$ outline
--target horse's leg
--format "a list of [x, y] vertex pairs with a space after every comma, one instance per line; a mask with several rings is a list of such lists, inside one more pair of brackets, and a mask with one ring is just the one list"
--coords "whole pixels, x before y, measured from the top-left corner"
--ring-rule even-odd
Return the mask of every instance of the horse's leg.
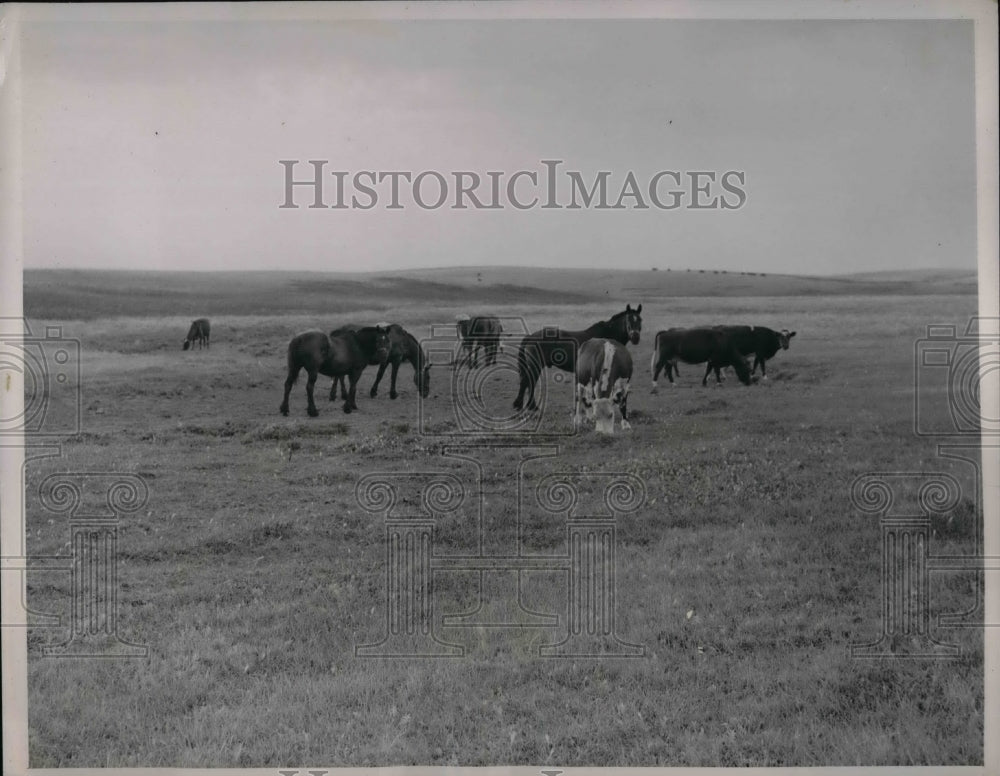
[[577, 428], [584, 422], [584, 415], [582, 411], [584, 404], [583, 393], [585, 390], [585, 386], [577, 382], [576, 391], [574, 421], [574, 427]]
[[628, 421], [628, 413], [627, 406], [628, 390], [626, 388], [621, 398], [619, 406], [621, 413], [621, 427], [623, 430], [627, 430], [631, 429], [631, 425]]
[[759, 358], [760, 367], [761, 367], [762, 378], [766, 380], [767, 378], [766, 372], [765, 359], [759, 357], [755, 355], [754, 369], [755, 368]]
[[[376, 398], [378, 387], [387, 367], [389, 362], [387, 361], [380, 365], [376, 378], [370, 390], [370, 398]], [[346, 393], [343, 398], [347, 398]]]
[[349, 381], [350, 385], [348, 395], [345, 401], [343, 409], [346, 414], [358, 409], [356, 402], [356, 388], [361, 374], [361, 370], [356, 370], [349, 375]]
[[520, 411], [523, 407], [523, 398], [527, 388], [527, 377], [523, 373], [521, 376], [518, 394], [513, 403], [513, 408]]
[[394, 400], [398, 397], [396, 389], [397, 377], [401, 361], [393, 361], [392, 366], [390, 380], [390, 398]]
[[520, 379], [519, 392], [513, 403], [513, 408], [520, 411], [524, 405], [524, 397], [530, 383], [529, 373], [530, 369], [528, 361], [530, 357], [526, 347], [522, 344], [518, 353], [518, 368]]
[[314, 417], [318, 416], [318, 411], [314, 402], [314, 389], [318, 376], [318, 371], [315, 369], [308, 369], [308, 381], [306, 386], [307, 396], [307, 412], [310, 417]]
[[534, 411], [538, 408], [535, 399], [535, 387], [541, 375], [532, 372], [529, 377], [529, 384], [527, 410]]
[[285, 383], [284, 390], [283, 400], [280, 406], [280, 413], [286, 417], [289, 413], [289, 397], [291, 389], [295, 382], [301, 369], [301, 365], [289, 368]]

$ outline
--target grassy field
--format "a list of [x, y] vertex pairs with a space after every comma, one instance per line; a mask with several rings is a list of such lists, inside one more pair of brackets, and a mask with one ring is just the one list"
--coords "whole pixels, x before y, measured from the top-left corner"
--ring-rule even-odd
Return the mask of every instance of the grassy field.
[[[876, 640], [881, 629], [881, 545], [877, 519], [851, 507], [850, 484], [867, 471], [952, 471], [964, 488], [960, 505], [935, 519], [934, 552], [974, 553], [978, 511], [971, 469], [939, 459], [934, 441], [913, 434], [914, 346], [929, 323], [964, 323], [977, 305], [962, 276], [938, 277], [933, 294], [913, 297], [914, 279], [787, 280], [744, 294], [744, 284], [768, 278], [678, 272], [622, 273], [613, 287], [586, 273], [564, 273], [561, 295], [546, 290], [546, 273], [500, 273], [481, 282], [473, 269], [446, 277], [205, 276], [37, 272], [26, 276], [25, 309], [33, 324], [57, 323], [82, 342], [83, 431], [63, 440], [62, 455], [28, 464], [28, 552], [44, 556], [68, 552], [69, 527], [38, 503], [38, 484], [51, 472], [133, 472], [145, 478], [151, 495], [145, 509], [123, 520], [118, 543], [120, 634], [151, 648], [148, 660], [64, 660], [41, 657], [41, 646], [66, 638], [61, 628], [29, 630], [30, 753], [32, 767], [406, 765], [802, 765], [979, 764], [983, 758], [983, 660], [981, 631], [971, 628], [936, 629], [935, 637], [961, 646], [953, 660], [851, 659], [849, 644]], [[524, 467], [528, 486], [553, 471], [628, 473], [645, 483], [647, 503], [618, 519], [618, 634], [646, 651], [640, 658], [544, 659], [536, 647], [559, 639], [557, 629], [447, 628], [439, 618], [470, 609], [477, 592], [475, 575], [456, 571], [435, 576], [435, 612], [442, 637], [465, 646], [465, 657], [450, 659], [356, 659], [354, 646], [379, 641], [385, 626], [385, 526], [355, 501], [355, 482], [367, 472], [450, 471], [475, 491], [475, 472], [466, 461], [442, 456], [450, 437], [423, 434], [410, 367], [401, 369], [400, 399], [367, 398], [374, 370], [362, 376], [356, 415], [326, 401], [329, 380], [317, 383], [318, 419], [307, 418], [303, 383], [292, 392], [290, 417], [279, 416], [286, 343], [299, 330], [392, 318], [420, 337], [460, 312], [488, 311], [577, 329], [642, 301], [643, 339], [633, 350], [632, 432], [599, 438], [589, 429], [574, 436], [530, 438], [560, 445], [560, 455]], [[654, 332], [662, 327], [726, 322], [797, 329], [791, 348], [770, 361], [768, 382], [701, 387], [699, 367], [682, 367], [678, 386], [650, 394], [648, 366]], [[517, 512], [510, 449], [487, 453], [483, 490], [497, 535], [511, 536]], [[564, 525], [523, 498], [523, 544], [531, 552], [558, 554], [566, 549]], [[970, 573], [932, 574], [932, 614], [969, 610], [981, 583]], [[29, 603], [36, 611], [68, 614], [69, 574], [29, 573]], [[536, 612], [563, 612], [566, 593], [557, 573], [525, 573], [525, 599]], [[468, 510], [442, 520], [436, 535], [445, 554], [475, 551], [478, 535]], [[450, 431], [449, 370], [435, 366], [426, 409], [433, 431]], [[213, 318], [212, 350], [180, 351], [187, 324], [197, 314]], [[487, 383], [483, 399], [489, 407], [508, 406], [516, 391], [514, 375], [501, 371]], [[572, 408], [551, 377], [546, 422], [564, 425]], [[650, 276], [692, 277], [690, 286], [653, 285]]]

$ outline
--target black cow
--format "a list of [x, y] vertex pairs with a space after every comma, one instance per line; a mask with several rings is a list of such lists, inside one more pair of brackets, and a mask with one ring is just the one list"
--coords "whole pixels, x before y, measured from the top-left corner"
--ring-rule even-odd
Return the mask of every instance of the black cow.
[[494, 364], [496, 360], [500, 337], [503, 330], [500, 319], [492, 316], [480, 316], [470, 317], [466, 315], [458, 317], [457, 328], [461, 340], [460, 355], [457, 366], [461, 366], [467, 362], [471, 369], [478, 367], [478, 352], [481, 346], [484, 352], [486, 366]]
[[[766, 377], [766, 361], [774, 356], [779, 349], [788, 350], [790, 343], [790, 339], [795, 336], [796, 332], [783, 329], [779, 332], [769, 328], [760, 326], [717, 326], [716, 328], [726, 333], [742, 356], [755, 356], [751, 373], [753, 375], [759, 363], [764, 380]], [[717, 376], [718, 380], [718, 369], [716, 369]]]
[[189, 349], [194, 342], [198, 342], [199, 348], [203, 347], [210, 348], [210, 321], [204, 317], [193, 321], [190, 327], [182, 348], [185, 351]]
[[657, 380], [660, 373], [664, 368], [670, 383], [674, 383], [672, 371], [676, 371], [679, 360], [689, 364], [708, 363], [702, 383], [707, 386], [707, 378], [711, 371], [726, 366], [732, 366], [745, 386], [751, 383], [750, 367], [737, 348], [731, 336], [719, 327], [701, 327], [690, 329], [674, 328], [658, 332], [655, 339], [651, 364], [653, 392], [657, 391]]

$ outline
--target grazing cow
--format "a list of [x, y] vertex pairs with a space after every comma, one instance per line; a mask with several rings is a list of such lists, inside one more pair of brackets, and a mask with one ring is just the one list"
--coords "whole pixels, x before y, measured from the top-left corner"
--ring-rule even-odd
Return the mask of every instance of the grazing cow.
[[656, 335], [651, 363], [653, 393], [657, 391], [657, 380], [661, 370], [665, 369], [668, 379], [674, 384], [672, 370], [676, 370], [678, 361], [690, 364], [708, 363], [702, 385], [707, 385], [707, 376], [715, 369], [718, 377], [718, 369], [725, 366], [732, 366], [740, 379], [746, 386], [751, 383], [750, 370], [745, 360], [736, 347], [731, 337], [719, 328], [701, 327], [692, 329], [674, 328], [661, 331]]
[[[347, 376], [350, 383], [349, 392], [343, 407], [345, 414], [358, 409], [355, 399], [357, 383], [363, 370], [368, 364], [368, 358], [356, 333], [347, 332], [331, 337], [320, 331], [312, 330], [297, 335], [289, 342], [287, 359], [288, 369], [280, 412], [287, 417], [289, 411], [288, 400], [291, 389], [301, 369], [305, 368], [308, 375], [306, 390], [308, 403], [307, 412], [310, 417], [316, 417], [318, 413], [314, 401], [314, 386], [319, 374], [334, 377]], [[384, 329], [377, 332], [377, 350], [388, 353], [389, 335]], [[331, 389], [331, 400], [335, 397], [336, 380]]]
[[182, 349], [187, 351], [195, 341], [199, 344], [199, 349], [202, 347], [210, 348], [210, 321], [204, 317], [193, 321], [190, 326], [186, 339], [184, 340]]
[[617, 405], [621, 414], [621, 426], [623, 430], [630, 429], [627, 410], [627, 400], [633, 368], [631, 355], [625, 346], [612, 340], [601, 338], [587, 340], [579, 349], [576, 368], [577, 381], [575, 422], [578, 426], [584, 418], [581, 409], [585, 407], [596, 422], [596, 431], [603, 433], [613, 433], [614, 422], [613, 405]]
[[[755, 356], [751, 373], [753, 375], [759, 363], [764, 380], [766, 378], [766, 361], [774, 356], [781, 349], [788, 350], [790, 343], [790, 339], [797, 333], [783, 328], [780, 332], [766, 327], [756, 326], [719, 326], [715, 328], [726, 332], [742, 356]], [[718, 380], [718, 369], [716, 371]]]
[[461, 340], [460, 356], [457, 367], [467, 362], [471, 368], [478, 368], [478, 352], [481, 346], [484, 350], [485, 366], [495, 364], [500, 339], [503, 329], [500, 319], [492, 316], [481, 316], [471, 317], [464, 315], [458, 317], [457, 322], [458, 333]]
[[389, 341], [390, 345], [388, 359], [381, 364], [371, 391], [371, 396], [374, 397], [387, 366], [391, 365], [390, 399], [396, 399], [398, 395], [396, 391], [396, 381], [399, 368], [403, 362], [408, 362], [412, 365], [414, 372], [413, 379], [421, 397], [426, 398], [429, 393], [430, 368], [431, 364], [415, 337], [397, 324], [391, 324], [389, 328]]
[[603, 338], [612, 340], [624, 345], [629, 342], [639, 344], [642, 321], [641, 316], [642, 304], [633, 310], [629, 304], [624, 311], [616, 314], [606, 321], [601, 321], [582, 331], [571, 331], [548, 327], [528, 335], [522, 340], [518, 353], [518, 367], [520, 378], [519, 392], [513, 403], [514, 409], [521, 410], [524, 405], [525, 394], [528, 394], [527, 410], [536, 410], [534, 394], [535, 386], [544, 368], [553, 366], [564, 371], [575, 372], [577, 351], [582, 344], [593, 338]]
[[[357, 335], [361, 347], [368, 360], [368, 365], [384, 365], [389, 357], [389, 348], [381, 347], [385, 342], [384, 336], [389, 330], [392, 325], [383, 321], [373, 326], [361, 327], [351, 324], [340, 327], [330, 332], [331, 337], [339, 336], [349, 332]], [[337, 385], [339, 385], [342, 399], [347, 399], [348, 393], [344, 376], [342, 375], [334, 379], [335, 384], [331, 392], [330, 399], [334, 401]], [[377, 392], [374, 384], [370, 391], [370, 397], [374, 398]]]

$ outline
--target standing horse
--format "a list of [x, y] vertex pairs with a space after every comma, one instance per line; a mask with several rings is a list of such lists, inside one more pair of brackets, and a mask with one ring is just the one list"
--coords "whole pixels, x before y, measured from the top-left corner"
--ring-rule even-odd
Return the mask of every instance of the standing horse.
[[545, 367], [553, 367], [570, 372], [575, 372], [577, 350], [586, 341], [595, 338], [609, 339], [624, 345], [629, 342], [639, 344], [642, 321], [641, 316], [642, 304], [633, 310], [629, 304], [624, 311], [616, 314], [608, 320], [599, 322], [582, 331], [571, 331], [548, 327], [530, 334], [522, 340], [518, 353], [518, 367], [520, 378], [519, 392], [513, 403], [514, 409], [521, 410], [524, 405], [524, 396], [528, 394], [527, 410], [536, 410], [534, 394], [535, 386]]
[[421, 397], [426, 398], [429, 393], [429, 372], [431, 364], [415, 337], [397, 324], [391, 324], [389, 328], [389, 354], [387, 360], [381, 364], [370, 393], [372, 397], [376, 396], [378, 387], [387, 367], [391, 364], [390, 398], [395, 400], [398, 396], [396, 389], [396, 381], [400, 365], [404, 362], [408, 362], [413, 366], [414, 372], [413, 379]]
[[183, 343], [183, 350], [188, 350], [194, 342], [198, 342], [199, 349], [203, 346], [209, 349], [210, 345], [210, 321], [204, 317], [193, 321], [190, 326], [188, 333]]
[[[384, 365], [389, 357], [389, 347], [380, 347], [391, 325], [382, 321], [374, 326], [361, 327], [354, 325], [346, 325], [333, 330], [330, 334], [331, 338], [348, 333], [353, 333], [357, 335], [361, 347], [368, 360], [368, 365]], [[335, 378], [330, 397], [331, 401], [335, 398], [337, 385], [340, 385], [341, 398], [347, 400], [348, 394], [344, 375]], [[376, 388], [374, 384], [370, 391], [370, 398], [376, 397]]]
[[[318, 413], [314, 401], [314, 386], [319, 374], [334, 377], [347, 376], [350, 382], [350, 390], [343, 407], [345, 414], [358, 409], [355, 399], [357, 383], [363, 370], [368, 364], [368, 359], [356, 333], [348, 332], [330, 337], [320, 331], [312, 330], [297, 335], [289, 342], [287, 359], [288, 369], [280, 412], [287, 417], [289, 411], [288, 400], [291, 389], [301, 369], [305, 368], [308, 375], [306, 390], [308, 403], [307, 412], [310, 417], [316, 417]], [[388, 331], [380, 330], [377, 336], [377, 350], [388, 353]], [[334, 397], [336, 386], [336, 381], [331, 390], [331, 401]]]
[[457, 318], [457, 328], [461, 340], [460, 357], [457, 366], [460, 367], [467, 362], [471, 368], [478, 368], [478, 350], [483, 347], [486, 367], [495, 364], [500, 339], [503, 329], [500, 319], [492, 316], [481, 316], [471, 317], [464, 315]]
[[596, 420], [596, 431], [603, 433], [613, 433], [614, 421], [613, 406], [617, 405], [621, 414], [621, 426], [624, 431], [631, 428], [628, 421], [627, 400], [633, 368], [631, 355], [624, 345], [609, 339], [595, 338], [587, 341], [579, 349], [576, 370], [577, 381], [575, 422], [578, 426], [583, 420], [582, 408], [586, 408], [589, 416]]

